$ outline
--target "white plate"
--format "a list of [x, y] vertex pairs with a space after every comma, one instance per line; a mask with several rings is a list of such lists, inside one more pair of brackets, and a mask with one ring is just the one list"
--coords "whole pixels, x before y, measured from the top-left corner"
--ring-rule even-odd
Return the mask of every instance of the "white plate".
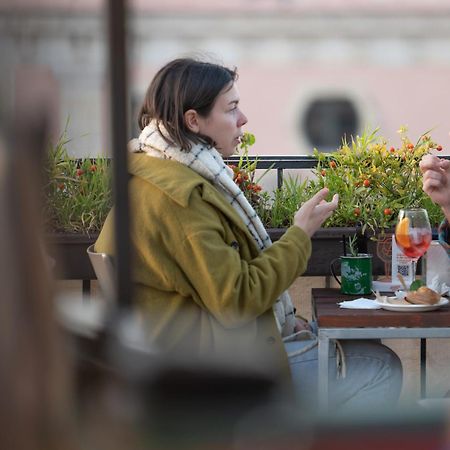
[[[402, 300], [395, 297], [384, 297], [385, 301], [374, 300], [375, 302], [385, 310], [403, 312], [420, 312], [431, 311], [439, 308], [449, 303], [449, 300], [443, 297], [441, 297], [440, 301], [433, 305], [404, 304]], [[397, 305], [396, 302], [400, 302]]]

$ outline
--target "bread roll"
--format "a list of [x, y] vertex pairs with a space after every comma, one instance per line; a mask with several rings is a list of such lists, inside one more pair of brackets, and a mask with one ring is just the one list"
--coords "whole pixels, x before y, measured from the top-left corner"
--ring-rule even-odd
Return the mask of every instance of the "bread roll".
[[425, 286], [421, 286], [417, 291], [409, 291], [406, 296], [406, 300], [412, 304], [433, 305], [439, 302], [441, 296], [436, 292], [432, 290]]

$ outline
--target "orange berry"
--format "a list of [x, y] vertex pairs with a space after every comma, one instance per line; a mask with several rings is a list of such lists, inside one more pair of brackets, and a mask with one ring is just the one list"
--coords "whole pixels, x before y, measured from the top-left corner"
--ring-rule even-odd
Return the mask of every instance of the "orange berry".
[[394, 153], [395, 152], [395, 148], [393, 147], [391, 147], [390, 150], [391, 153]]
[[410, 142], [407, 146], [407, 148], [411, 150], [412, 149], [414, 149], [414, 145], [411, 143]]
[[331, 161], [329, 165], [330, 165], [331, 168], [336, 168], [336, 162], [332, 161]]
[[442, 146], [440, 145], [439, 144], [436, 148], [437, 151], [442, 151]]
[[392, 210], [389, 208], [385, 208], [384, 211], [384, 215], [389, 216], [387, 215], [392, 215]]
[[371, 183], [369, 179], [365, 179], [363, 182], [364, 187], [368, 188], [369, 187]]
[[321, 174], [323, 177], [326, 176], [326, 171], [324, 168], [321, 172]]
[[355, 208], [353, 213], [355, 217], [359, 217], [361, 212], [360, 208]]
[[79, 177], [81, 177], [84, 173], [85, 172], [81, 169], [77, 169], [76, 171], [76, 175]]

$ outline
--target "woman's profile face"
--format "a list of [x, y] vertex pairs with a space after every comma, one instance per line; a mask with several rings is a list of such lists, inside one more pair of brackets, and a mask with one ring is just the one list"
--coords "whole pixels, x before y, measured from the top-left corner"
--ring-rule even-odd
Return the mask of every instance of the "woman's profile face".
[[228, 157], [234, 154], [236, 148], [243, 133], [241, 127], [247, 123], [247, 118], [239, 108], [239, 92], [234, 82], [231, 87], [227, 86], [218, 96], [214, 105], [210, 113], [207, 117], [198, 116], [199, 130], [200, 133], [211, 138], [216, 144], [216, 148], [223, 157]]

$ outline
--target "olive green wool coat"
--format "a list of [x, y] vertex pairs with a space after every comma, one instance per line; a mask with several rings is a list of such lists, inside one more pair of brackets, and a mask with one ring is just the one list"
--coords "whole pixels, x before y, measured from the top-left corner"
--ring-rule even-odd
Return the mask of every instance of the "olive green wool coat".
[[[210, 182], [189, 168], [175, 161], [154, 158], [142, 153], [130, 154], [129, 165], [130, 179], [129, 188], [131, 216], [132, 274], [134, 301], [141, 305], [147, 314], [150, 333], [155, 344], [165, 351], [193, 352], [199, 355], [218, 355], [222, 358], [231, 359], [235, 365], [281, 374], [289, 372], [285, 350], [271, 310], [278, 296], [305, 270], [311, 251], [311, 240], [300, 228], [293, 226], [273, 245], [261, 252], [236, 211]], [[114, 254], [112, 209], [95, 245], [95, 251]]]

